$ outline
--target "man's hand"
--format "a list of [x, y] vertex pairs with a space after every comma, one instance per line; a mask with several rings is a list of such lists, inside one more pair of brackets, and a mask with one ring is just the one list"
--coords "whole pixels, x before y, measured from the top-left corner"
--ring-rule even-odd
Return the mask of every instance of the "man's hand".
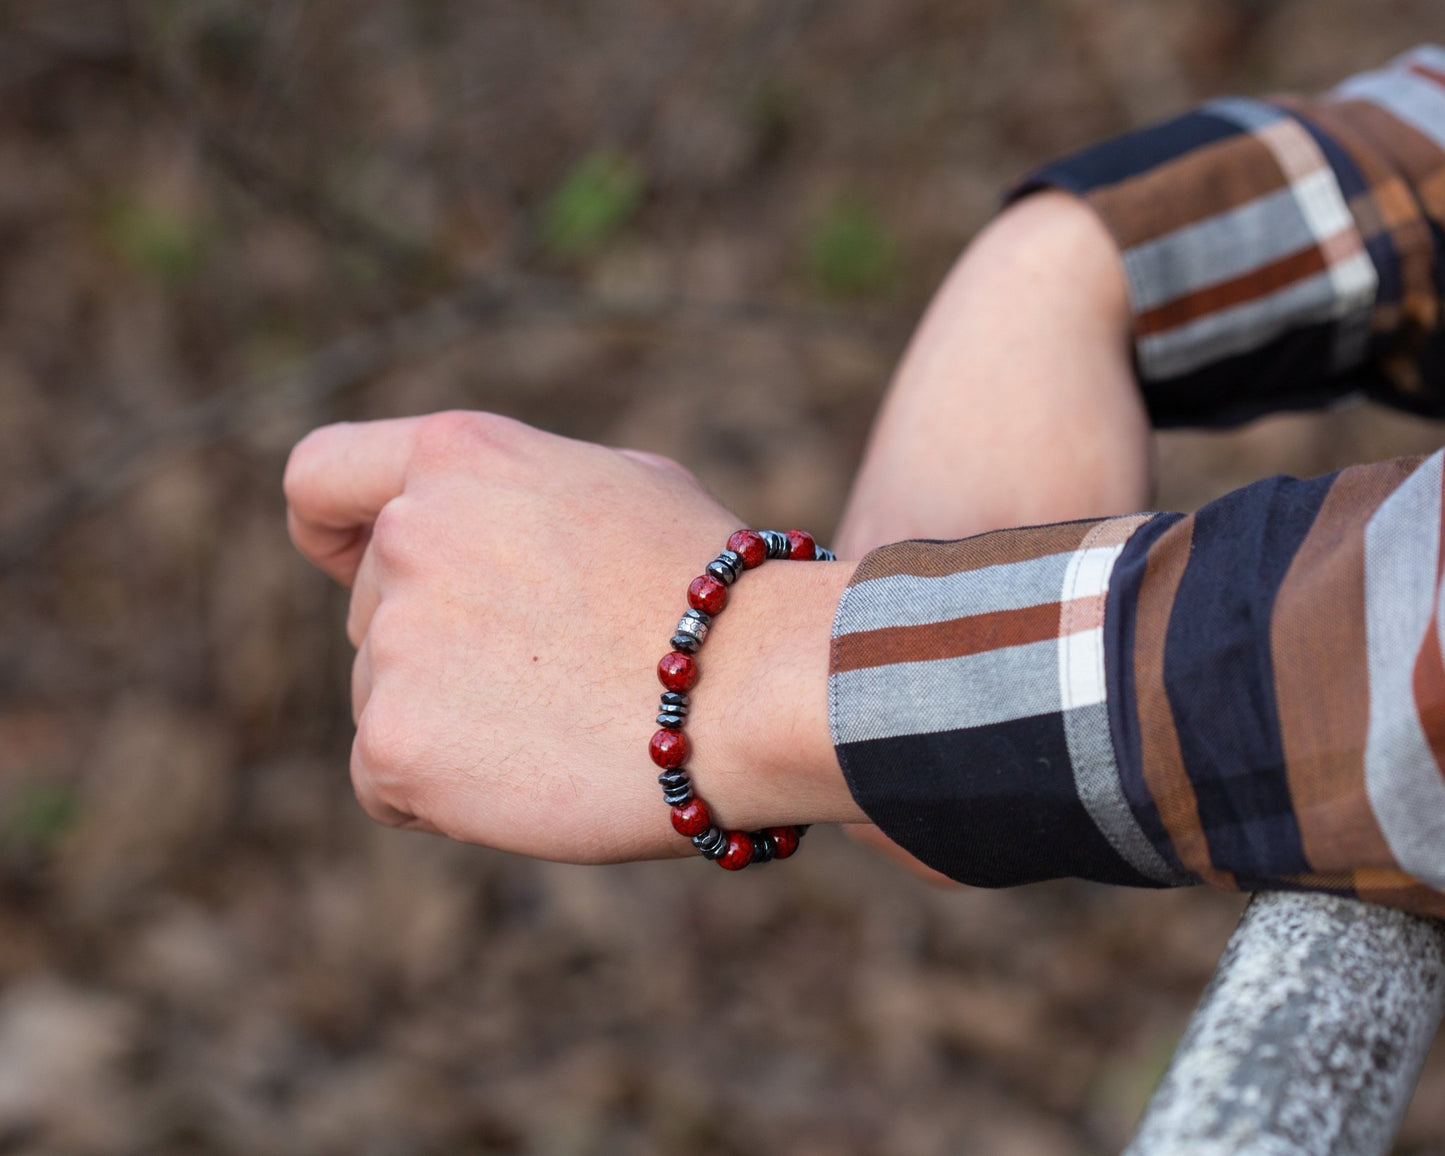
[[[653, 670], [685, 605], [685, 589], [741, 523], [707, 495], [688, 472], [666, 459], [564, 439], [491, 414], [445, 413], [422, 418], [326, 427], [307, 436], [290, 456], [285, 482], [292, 538], [304, 555], [352, 591], [347, 630], [357, 650], [351, 699], [358, 730], [350, 768], [357, 795], [373, 818], [540, 857], [590, 863], [690, 853], [690, 844], [672, 831], [646, 750], [660, 689]], [[772, 562], [739, 579], [703, 650], [689, 727], [694, 778], [720, 823], [739, 828], [860, 819], [833, 755], [826, 723], [826, 670], [831, 617], [852, 566]]]

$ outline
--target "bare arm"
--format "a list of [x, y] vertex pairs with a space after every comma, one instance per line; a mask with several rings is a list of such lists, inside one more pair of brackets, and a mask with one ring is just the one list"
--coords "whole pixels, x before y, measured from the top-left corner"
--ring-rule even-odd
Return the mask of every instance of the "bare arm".
[[[1130, 360], [1128, 301], [1117, 249], [1093, 210], [1066, 193], [1037, 194], [1008, 210], [979, 235], [955, 266], [932, 302], [895, 376], [874, 427], [835, 542], [841, 556], [855, 558], [880, 545], [909, 538], [957, 538], [999, 528], [1134, 511], [1147, 506], [1152, 483], [1149, 428]], [[848, 828], [859, 840], [936, 881], [944, 881], [868, 824]]]
[[992, 529], [1137, 510], [1147, 504], [1151, 486], [1149, 427], [1130, 362], [1128, 303], [1117, 248], [1094, 212], [1070, 194], [1043, 192], [1011, 208], [981, 233], [955, 266], [929, 307], [884, 401], [836, 538], [841, 553], [854, 558], [879, 545], [911, 537], [958, 538]]

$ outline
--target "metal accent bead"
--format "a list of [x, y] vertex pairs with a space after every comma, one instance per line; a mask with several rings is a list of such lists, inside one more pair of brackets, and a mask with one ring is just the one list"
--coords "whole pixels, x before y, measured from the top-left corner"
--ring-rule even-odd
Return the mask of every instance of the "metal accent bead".
[[675, 713], [663, 712], [658, 715], [656, 719], [657, 725], [664, 728], [672, 730], [680, 730], [684, 725], [686, 720], [684, 715]]
[[687, 714], [689, 707], [689, 697], [686, 693], [668, 691], [661, 694], [661, 706], [673, 713]]
[[663, 796], [666, 803], [671, 806], [680, 806], [693, 799], [693, 792], [690, 782], [685, 782], [679, 786], [666, 789]]
[[700, 835], [694, 836], [692, 840], [693, 844], [704, 857], [710, 860], [717, 860], [728, 848], [728, 839], [726, 833], [714, 826]]
[[[689, 608], [681, 617], [672, 640], [672, 645], [676, 648], [692, 653], [700, 646], [705, 639], [712, 620], [706, 613]], [[679, 644], [679, 639], [691, 641], [691, 647]]]
[[686, 771], [680, 768], [679, 769], [664, 771], [657, 776], [658, 783], [665, 789], [671, 789], [681, 785], [686, 785], [691, 781]]
[[770, 559], [789, 558], [790, 545], [786, 534], [771, 530], [762, 530], [758, 532], [763, 539], [767, 548], [767, 557]]
[[743, 567], [741, 556], [733, 550], [723, 550], [718, 557], [705, 568], [704, 572], [727, 585], [733, 584], [737, 579]]

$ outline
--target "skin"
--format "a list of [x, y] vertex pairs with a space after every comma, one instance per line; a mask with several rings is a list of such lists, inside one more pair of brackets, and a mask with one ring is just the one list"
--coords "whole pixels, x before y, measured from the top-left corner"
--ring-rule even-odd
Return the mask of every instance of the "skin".
[[[591, 863], [694, 853], [671, 827], [644, 754], [658, 685], [653, 672], [690, 580], [744, 519], [722, 508], [683, 467], [660, 457], [569, 440], [487, 413], [445, 413], [395, 421], [325, 426], [294, 449], [285, 476], [289, 529], [300, 552], [352, 592], [347, 628], [354, 646], [352, 781], [364, 809], [378, 821], [544, 858]], [[975, 241], [939, 291], [889, 390], [839, 532], [840, 555], [855, 558], [879, 543], [915, 536], [958, 537], [1001, 526], [1131, 510], [1143, 505], [1149, 489], [1148, 429], [1129, 362], [1124, 282], [1114, 245], [1087, 207], [1061, 194], [1040, 194], [1007, 211]], [[870, 832], [846, 787], [828, 738], [826, 684], [831, 616], [856, 564], [772, 562], [746, 574], [709, 638], [688, 728], [699, 787], [722, 826], [747, 828], [836, 821]]]

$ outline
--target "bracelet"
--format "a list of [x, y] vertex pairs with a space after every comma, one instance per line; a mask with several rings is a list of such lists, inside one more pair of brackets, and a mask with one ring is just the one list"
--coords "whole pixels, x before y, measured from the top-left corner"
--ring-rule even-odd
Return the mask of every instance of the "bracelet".
[[677, 833], [690, 838], [701, 855], [728, 870], [741, 870], [750, 864], [788, 858], [796, 851], [807, 826], [774, 827], [755, 832], [725, 831], [713, 825], [709, 807], [694, 791], [684, 764], [691, 748], [683, 728], [689, 711], [688, 691], [697, 683], [700, 672], [696, 657], [714, 619], [727, 605], [728, 589], [746, 569], [756, 568], [769, 558], [835, 561], [832, 552], [819, 547], [807, 532], [739, 529], [730, 536], [724, 549], [687, 588], [688, 609], [681, 618], [670, 642], [672, 649], [658, 662], [657, 675], [663, 686], [656, 730], [649, 743], [649, 757], [662, 770], [658, 779], [671, 810], [671, 822]]

